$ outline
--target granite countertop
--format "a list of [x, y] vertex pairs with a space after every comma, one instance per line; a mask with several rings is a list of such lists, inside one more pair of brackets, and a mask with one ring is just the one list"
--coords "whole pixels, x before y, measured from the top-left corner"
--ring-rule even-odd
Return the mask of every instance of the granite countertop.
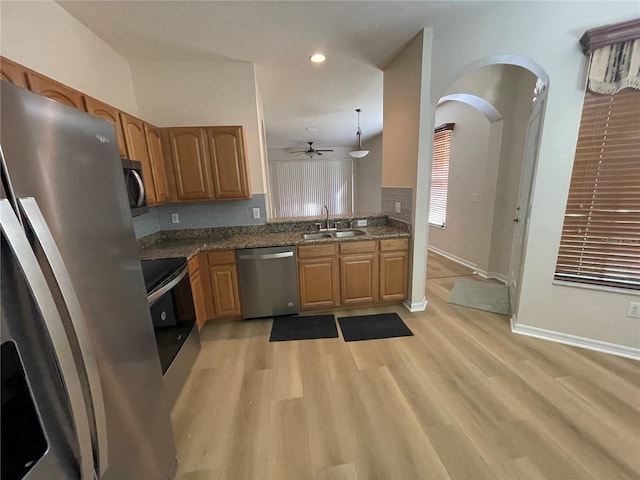
[[311, 240], [304, 240], [301, 231], [251, 234], [238, 234], [220, 238], [199, 235], [191, 238], [166, 238], [140, 249], [139, 253], [141, 260], [176, 257], [185, 257], [190, 258], [202, 251], [225, 250], [291, 245], [345, 242], [410, 237], [409, 233], [398, 228], [386, 226], [357, 227], [367, 234], [352, 237], [340, 238], [326, 238]]

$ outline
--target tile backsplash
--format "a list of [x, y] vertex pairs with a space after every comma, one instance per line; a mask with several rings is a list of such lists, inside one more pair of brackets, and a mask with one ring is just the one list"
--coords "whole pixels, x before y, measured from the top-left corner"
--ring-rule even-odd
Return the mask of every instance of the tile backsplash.
[[[136, 238], [140, 238], [160, 231], [205, 228], [227, 226], [260, 225], [266, 223], [266, 213], [265, 194], [254, 194], [252, 199], [245, 200], [201, 202], [168, 204], [150, 207], [148, 213], [133, 218], [134, 229]], [[260, 218], [253, 219], [253, 208], [260, 208]], [[172, 214], [178, 214], [179, 223], [172, 223]]]
[[[413, 188], [409, 187], [382, 187], [382, 213], [390, 217], [410, 223], [412, 220], [413, 198]], [[401, 206], [401, 213], [396, 213], [396, 202], [400, 202]]]

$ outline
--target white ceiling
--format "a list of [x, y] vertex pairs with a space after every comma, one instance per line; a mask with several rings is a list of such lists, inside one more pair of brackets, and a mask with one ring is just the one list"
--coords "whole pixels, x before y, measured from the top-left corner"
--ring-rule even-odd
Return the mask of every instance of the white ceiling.
[[[383, 66], [424, 27], [446, 17], [472, 15], [488, 7], [486, 2], [470, 1], [112, 1], [58, 1], [58, 3], [129, 61], [210, 61], [231, 59], [255, 63], [259, 89], [263, 100], [268, 147], [304, 147], [307, 141], [316, 141], [315, 148], [354, 145], [356, 138], [356, 108], [362, 108], [361, 121], [364, 141], [382, 131]], [[323, 65], [312, 64], [307, 58], [318, 50], [328, 57]], [[307, 132], [305, 127], [320, 127], [318, 132]]]

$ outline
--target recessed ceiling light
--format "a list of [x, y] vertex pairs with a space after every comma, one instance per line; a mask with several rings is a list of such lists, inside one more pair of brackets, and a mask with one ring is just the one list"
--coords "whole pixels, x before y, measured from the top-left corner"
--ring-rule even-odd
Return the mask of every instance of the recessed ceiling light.
[[318, 127], [306, 127], [305, 130], [308, 131], [318, 131], [321, 129]]
[[325, 61], [327, 59], [326, 58], [323, 54], [319, 53], [317, 53], [309, 57], [310, 61], [314, 63], [321, 63]]

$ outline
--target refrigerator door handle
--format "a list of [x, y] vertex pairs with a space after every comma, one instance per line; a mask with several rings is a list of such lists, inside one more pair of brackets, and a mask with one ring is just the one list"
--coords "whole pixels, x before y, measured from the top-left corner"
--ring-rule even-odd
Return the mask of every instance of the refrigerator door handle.
[[95, 355], [92, 343], [81, 307], [67, 269], [59, 250], [35, 199], [32, 196], [18, 200], [27, 222], [41, 246], [45, 256], [51, 268], [68, 312], [79, 346], [89, 387], [95, 424], [97, 459], [96, 470], [100, 479], [108, 467], [108, 446], [105, 410], [103, 392]]
[[131, 170], [131, 173], [135, 179], [138, 185], [139, 189], [139, 195], [138, 199], [136, 203], [136, 207], [141, 207], [144, 205], [145, 193], [145, 189], [144, 184], [140, 176], [135, 170]]
[[82, 480], [94, 480], [93, 457], [91, 448], [92, 442], [85, 400], [82, 390], [78, 371], [75, 364], [71, 347], [65, 328], [46, 280], [25, 233], [9, 201], [5, 199], [0, 199], [0, 228], [5, 236], [25, 278], [31, 294], [42, 317], [48, 333], [68, 397], [70, 411], [74, 424], [78, 445], [80, 476]]

